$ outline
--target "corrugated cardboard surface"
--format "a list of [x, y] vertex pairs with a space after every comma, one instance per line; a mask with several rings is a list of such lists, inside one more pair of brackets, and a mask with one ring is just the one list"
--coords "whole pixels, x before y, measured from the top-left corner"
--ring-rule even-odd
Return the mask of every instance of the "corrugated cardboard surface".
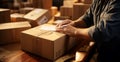
[[12, 22], [10, 23], [4, 23], [0, 24], [0, 44], [6, 44], [16, 42], [20, 42], [20, 32], [24, 30], [28, 29], [32, 26], [28, 23], [30, 22]]
[[52, 0], [33, 0], [33, 7], [37, 8], [50, 9], [52, 6]]
[[74, 3], [73, 8], [73, 20], [75, 20], [82, 16], [87, 10], [89, 8], [90, 4], [78, 3]]
[[0, 8], [0, 23], [3, 23], [10, 22], [10, 9], [6, 9]]
[[71, 6], [61, 6], [60, 9], [61, 16], [67, 16], [72, 17], [73, 15], [73, 7]]
[[66, 49], [64, 48], [68, 47], [65, 45], [67, 44], [65, 40], [66, 40], [65, 36], [66, 38], [65, 34], [59, 33], [58, 32], [43, 30], [39, 28], [42, 26], [38, 26], [24, 31], [20, 34], [22, 34], [21, 41], [22, 49], [29, 52], [33, 53], [45, 58], [52, 60], [54, 60], [58, 58], [65, 53]]
[[51, 15], [48, 10], [42, 9], [34, 9], [34, 10], [25, 15], [24, 18], [30, 21], [31, 25], [34, 27], [45, 23], [48, 22], [51, 17]]

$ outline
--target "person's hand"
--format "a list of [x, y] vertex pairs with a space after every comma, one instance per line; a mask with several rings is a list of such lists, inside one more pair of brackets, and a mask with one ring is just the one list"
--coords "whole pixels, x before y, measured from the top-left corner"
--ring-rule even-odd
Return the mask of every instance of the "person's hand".
[[67, 25], [61, 25], [55, 30], [58, 32], [59, 32], [72, 36], [76, 36], [76, 34], [77, 28], [74, 27], [69, 24], [65, 24]]
[[73, 25], [73, 21], [72, 20], [66, 19], [67, 20], [62, 20], [64, 21], [56, 25], [57, 28], [59, 28], [63, 25], [68, 25], [66, 24]]

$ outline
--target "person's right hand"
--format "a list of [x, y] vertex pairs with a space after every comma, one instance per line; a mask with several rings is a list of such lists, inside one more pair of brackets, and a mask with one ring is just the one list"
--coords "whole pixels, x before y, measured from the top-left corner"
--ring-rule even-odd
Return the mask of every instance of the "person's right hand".
[[64, 21], [56, 25], [58, 26], [55, 27], [59, 28], [63, 25], [68, 25], [66, 24], [73, 25], [73, 21], [68, 19], [64, 20], [62, 20]]

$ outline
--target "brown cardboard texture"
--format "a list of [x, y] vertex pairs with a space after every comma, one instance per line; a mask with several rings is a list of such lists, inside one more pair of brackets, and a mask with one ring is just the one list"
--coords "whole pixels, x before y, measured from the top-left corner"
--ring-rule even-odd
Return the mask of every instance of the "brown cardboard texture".
[[82, 16], [87, 10], [90, 6], [90, 4], [78, 3], [74, 3], [73, 8], [73, 20], [75, 20]]
[[46, 26], [50, 26], [52, 25], [48, 25], [44, 24], [39, 26], [23, 31], [22, 31], [21, 35], [22, 33], [21, 40], [21, 46], [22, 50], [24, 50], [35, 54], [40, 56], [54, 61], [54, 60], [58, 58], [65, 53], [65, 49], [66, 45], [65, 42], [66, 44], [65, 39], [65, 34], [60, 33], [48, 30], [43, 30], [43, 28], [41, 28], [41, 26], [46, 25]]
[[6, 9], [0, 8], [0, 23], [3, 23], [10, 22], [10, 9]]
[[43, 24], [47, 22], [48, 22], [51, 17], [51, 15], [49, 11], [44, 9], [34, 9], [34, 10], [30, 12], [23, 17], [28, 20], [29, 20], [32, 26], [33, 27]]
[[71, 6], [61, 6], [60, 9], [61, 16], [67, 16], [72, 17], [73, 13], [73, 7]]
[[52, 0], [33, 0], [32, 3], [33, 3], [33, 7], [38, 8], [48, 9], [49, 10], [52, 6]]
[[24, 30], [28, 29], [32, 26], [28, 23], [30, 22], [13, 22], [9, 23], [4, 23], [0, 24], [0, 44], [6, 44], [15, 42], [19, 42], [20, 40], [20, 32]]

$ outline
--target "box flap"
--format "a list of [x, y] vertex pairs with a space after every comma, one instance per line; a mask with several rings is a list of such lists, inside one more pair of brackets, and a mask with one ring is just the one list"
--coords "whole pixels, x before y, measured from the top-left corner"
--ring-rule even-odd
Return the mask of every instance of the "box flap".
[[34, 9], [34, 10], [30, 12], [24, 16], [25, 19], [34, 20], [38, 19], [38, 18], [48, 11], [49, 10], [41, 9]]
[[28, 21], [24, 21], [26, 22], [15, 22], [5, 23], [1, 23], [0, 26], [0, 30], [11, 29], [21, 28], [26, 27], [24, 28], [28, 27], [32, 27], [31, 26]]

